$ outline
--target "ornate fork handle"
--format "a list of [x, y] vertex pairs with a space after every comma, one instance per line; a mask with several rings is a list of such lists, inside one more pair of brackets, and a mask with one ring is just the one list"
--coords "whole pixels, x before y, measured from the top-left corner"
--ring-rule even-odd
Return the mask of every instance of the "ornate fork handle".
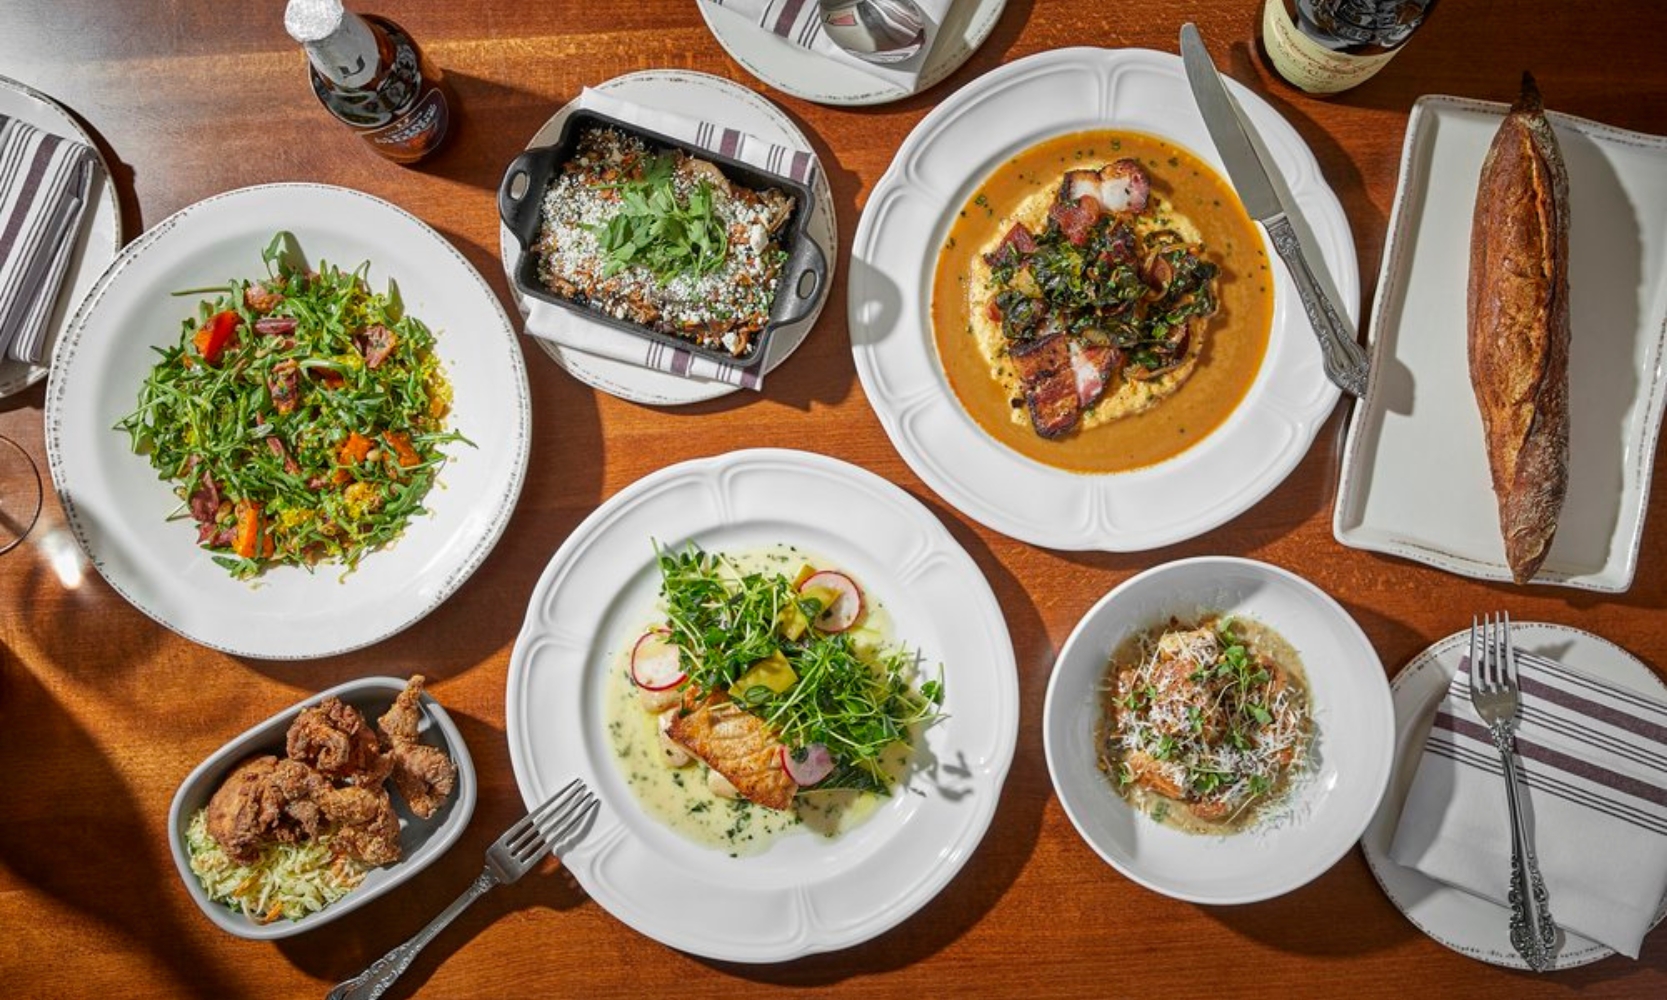
[[1514, 759], [1512, 734], [1509, 727], [1502, 722], [1490, 726], [1491, 737], [1503, 760], [1512, 841], [1511, 884], [1508, 896], [1511, 910], [1509, 937], [1513, 946], [1534, 972], [1551, 970], [1556, 940], [1556, 927], [1550, 915], [1548, 897], [1526, 829], [1518, 798], [1518, 774]]
[[499, 884], [499, 880], [489, 871], [483, 871], [464, 893], [406, 942], [396, 947], [372, 964], [360, 975], [339, 985], [328, 994], [326, 1000], [375, 1000], [383, 995], [408, 967], [424, 947], [459, 915], [487, 891]]
[[1351, 395], [1361, 397], [1366, 394], [1370, 365], [1368, 357], [1317, 281], [1304, 256], [1299, 239], [1288, 218], [1282, 214], [1263, 221], [1270, 241], [1289, 269], [1300, 299], [1320, 345], [1324, 370], [1329, 379]]

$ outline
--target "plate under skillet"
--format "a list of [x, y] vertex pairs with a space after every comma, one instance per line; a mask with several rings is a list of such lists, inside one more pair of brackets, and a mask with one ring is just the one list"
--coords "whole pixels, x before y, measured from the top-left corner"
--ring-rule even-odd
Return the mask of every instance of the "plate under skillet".
[[[233, 654], [270, 659], [303, 659], [338, 654], [384, 639], [421, 619], [451, 595], [485, 559], [506, 527], [522, 486], [530, 443], [529, 393], [520, 347], [499, 301], [482, 277], [448, 241], [406, 211], [365, 193], [326, 185], [294, 183], [241, 188], [185, 207], [130, 243], [95, 285], [57, 346], [46, 396], [46, 441], [52, 477], [72, 532], [92, 565], [115, 590], [154, 620], [201, 644]], [[176, 290], [219, 286], [235, 275], [262, 275], [261, 251], [281, 229], [293, 232], [308, 261], [326, 260], [347, 268], [369, 261], [368, 281], [376, 291], [397, 280], [408, 312], [428, 324], [455, 394], [449, 424], [472, 442], [447, 445], [448, 462], [424, 502], [430, 513], [415, 517], [395, 544], [366, 556], [352, 573], [333, 563], [316, 568], [274, 567], [252, 582], [234, 580], [198, 544], [191, 518], [171, 518], [181, 502], [115, 425], [136, 406], [141, 384], [158, 357], [152, 347], [174, 344], [198, 297], [171, 295]]]
[[[1415, 776], [1435, 710], [1451, 683], [1469, 642], [1469, 629], [1445, 637], [1415, 656], [1391, 681], [1396, 727], [1394, 758], [1388, 788], [1362, 837], [1361, 846], [1372, 873], [1393, 904], [1420, 930], [1449, 949], [1490, 964], [1526, 971], [1526, 963], [1508, 941], [1509, 912], [1490, 901], [1436, 881], [1390, 860], [1389, 852], [1408, 791]], [[1607, 681], [1659, 697], [1667, 686], [1639, 659], [1600, 636], [1563, 625], [1516, 621], [1511, 628], [1519, 649], [1551, 655]], [[1566, 934], [1552, 965], [1559, 970], [1589, 964], [1615, 954], [1609, 947], [1576, 935]], [[1667, 911], [1666, 896], [1654, 920], [1658, 927]]]
[[[992, 439], [967, 414], [947, 382], [931, 333], [930, 296], [937, 254], [955, 214], [989, 173], [1010, 157], [1053, 136], [1094, 129], [1130, 129], [1182, 145], [1221, 172], [1220, 161], [1195, 105], [1178, 56], [1151, 51], [1073, 48], [1044, 52], [1003, 66], [960, 89], [927, 115], [907, 138], [866, 203], [853, 244], [847, 315], [855, 360], [865, 391], [895, 447], [918, 476], [964, 515], [1013, 538], [1055, 549], [1133, 551], [1179, 542], [1212, 529], [1240, 514], [1277, 487], [1302, 458], [1340, 395], [1323, 374], [1319, 349], [1283, 264], [1273, 254], [1274, 310], [1266, 357], [1244, 400], [1216, 431], [1178, 456], [1151, 467], [1109, 475], [1082, 475], [1032, 461]], [[1266, 160], [1311, 231], [1309, 261], [1323, 261], [1351, 321], [1358, 316], [1359, 284], [1352, 237], [1340, 204], [1321, 176], [1317, 161], [1294, 129], [1262, 99], [1230, 80], [1227, 85], [1266, 146]]]
[[[813, 150], [811, 143], [793, 121], [767, 99], [731, 81], [705, 73], [674, 70], [646, 70], [607, 80], [593, 88], [620, 99], [664, 111], [718, 121], [769, 142], [797, 149]], [[710, 379], [684, 377], [574, 349], [535, 336], [531, 338], [558, 365], [585, 384], [615, 396], [648, 405], [667, 406], [710, 400], [736, 391], [738, 386]], [[834, 278], [838, 259], [837, 221], [825, 170], [818, 170], [813, 185], [816, 198], [815, 211], [809, 222], [808, 233], [824, 253], [827, 269], [819, 303], [805, 319], [773, 332], [764, 370], [767, 374], [790, 356], [814, 327]], [[528, 148], [555, 142], [567, 117], [579, 106], [577, 100], [560, 108], [529, 141]], [[511, 289], [521, 250], [514, 234], [500, 222], [500, 255]], [[529, 329], [535, 328], [543, 311], [556, 309], [517, 292], [516, 301]]]
[[[635, 482], [598, 508], [561, 544], [535, 587], [511, 657], [506, 692], [506, 724], [512, 764], [523, 800], [533, 806], [576, 776], [584, 779], [602, 800], [594, 826], [563, 858], [564, 865], [596, 901], [625, 924], [671, 947], [721, 961], [773, 962], [854, 945], [888, 930], [927, 903], [965, 865], [991, 821], [1016, 745], [1018, 705], [1016, 665], [1002, 613], [982, 573], [933, 514], [903, 490], [855, 466], [805, 451], [745, 450], [668, 467]], [[608, 682], [619, 655], [653, 616], [659, 586], [654, 542], [675, 550], [692, 541], [708, 551], [743, 551], [789, 543], [850, 571], [887, 610], [898, 645], [917, 650], [925, 666], [944, 665], [944, 716], [918, 740], [908, 784], [859, 826], [833, 839], [800, 827], [756, 854], [737, 857], [687, 840], [644, 810], [620, 769], [602, 719]]]

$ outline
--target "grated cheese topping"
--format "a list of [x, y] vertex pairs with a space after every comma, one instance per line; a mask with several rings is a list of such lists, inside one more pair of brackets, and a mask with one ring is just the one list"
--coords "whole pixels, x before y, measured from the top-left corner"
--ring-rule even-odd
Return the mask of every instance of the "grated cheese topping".
[[729, 181], [712, 163], [684, 156], [678, 158], [671, 185], [682, 204], [704, 185], [711, 193], [713, 211], [729, 240], [722, 265], [707, 274], [683, 272], [662, 281], [648, 268], [634, 262], [609, 273], [609, 258], [597, 234], [624, 208], [618, 193], [621, 182], [640, 175], [655, 154], [642, 140], [611, 128], [594, 128], [582, 134], [576, 152], [550, 186], [542, 201], [542, 226], [538, 246], [540, 279], [557, 294], [605, 313], [739, 358], [750, 355], [756, 343], [754, 335], [767, 323], [786, 253], [780, 245], [783, 227], [793, 210], [794, 199], [778, 190], [754, 191]]
[[1233, 826], [1279, 795], [1293, 775], [1307, 767], [1313, 727], [1307, 690], [1297, 673], [1279, 663], [1227, 621], [1209, 619], [1195, 627], [1171, 627], [1142, 635], [1133, 663], [1112, 663], [1106, 724], [1102, 734], [1101, 767], [1114, 776], [1120, 793], [1144, 792], [1184, 805], [1197, 820], [1216, 826]]

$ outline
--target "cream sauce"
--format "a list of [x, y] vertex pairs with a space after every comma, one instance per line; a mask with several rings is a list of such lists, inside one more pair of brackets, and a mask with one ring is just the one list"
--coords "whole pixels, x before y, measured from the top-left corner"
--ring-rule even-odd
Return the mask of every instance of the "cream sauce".
[[[721, 798], [706, 785], [705, 766], [697, 760], [679, 769], [667, 765], [660, 748], [656, 714], [646, 710], [630, 677], [630, 651], [638, 636], [660, 622], [661, 618], [645, 618], [641, 628], [633, 631], [613, 658], [605, 694], [605, 720], [617, 767], [645, 811], [692, 842], [723, 851], [735, 857], [762, 853], [781, 837], [799, 828], [834, 838], [866, 821], [885, 799], [870, 793], [801, 789], [790, 812], [757, 806], [745, 800]], [[805, 563], [817, 569], [841, 568], [791, 545], [777, 545], [753, 550], [722, 553], [739, 576], [755, 572], [794, 576]], [[889, 644], [891, 633], [890, 613], [864, 585], [865, 614], [850, 635], [859, 649], [865, 644]], [[885, 762], [895, 781], [905, 773], [913, 748], [900, 744]]]

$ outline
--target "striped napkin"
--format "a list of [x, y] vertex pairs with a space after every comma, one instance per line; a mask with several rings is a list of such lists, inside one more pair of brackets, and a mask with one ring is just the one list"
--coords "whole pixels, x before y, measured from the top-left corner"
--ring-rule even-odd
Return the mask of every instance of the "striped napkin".
[[[1667, 891], [1667, 702], [1620, 687], [1550, 659], [1519, 651], [1516, 656], [1522, 697], [1517, 734], [1518, 769], [1527, 790], [1522, 800], [1555, 921], [1560, 927], [1635, 958]], [[1469, 699], [1469, 664], [1466, 656], [1437, 711], [1390, 850], [1393, 861], [1447, 884], [1507, 907], [1511, 842], [1501, 760]]]
[[[739, 365], [629, 335], [572, 311], [528, 298], [527, 332], [562, 346], [680, 376], [717, 381], [760, 391], [768, 362], [745, 370]], [[576, 105], [804, 183], [815, 191], [818, 161], [812, 152], [777, 145], [720, 124], [648, 108], [588, 88], [583, 91]], [[821, 247], [831, 260], [832, 247]], [[766, 348], [780, 336], [779, 329]]]
[[818, 0], [701, 0], [720, 9], [715, 16], [739, 18], [760, 29], [777, 36], [784, 42], [861, 71], [910, 93], [914, 92], [935, 40], [938, 29], [950, 9], [952, 0], [916, 0], [925, 16], [926, 40], [920, 53], [904, 62], [881, 65], [858, 59], [837, 46], [822, 30]]
[[36, 128], [16, 118], [0, 115], [0, 355], [20, 362], [39, 363], [45, 347], [47, 321], [54, 310], [100, 161], [88, 146]]

